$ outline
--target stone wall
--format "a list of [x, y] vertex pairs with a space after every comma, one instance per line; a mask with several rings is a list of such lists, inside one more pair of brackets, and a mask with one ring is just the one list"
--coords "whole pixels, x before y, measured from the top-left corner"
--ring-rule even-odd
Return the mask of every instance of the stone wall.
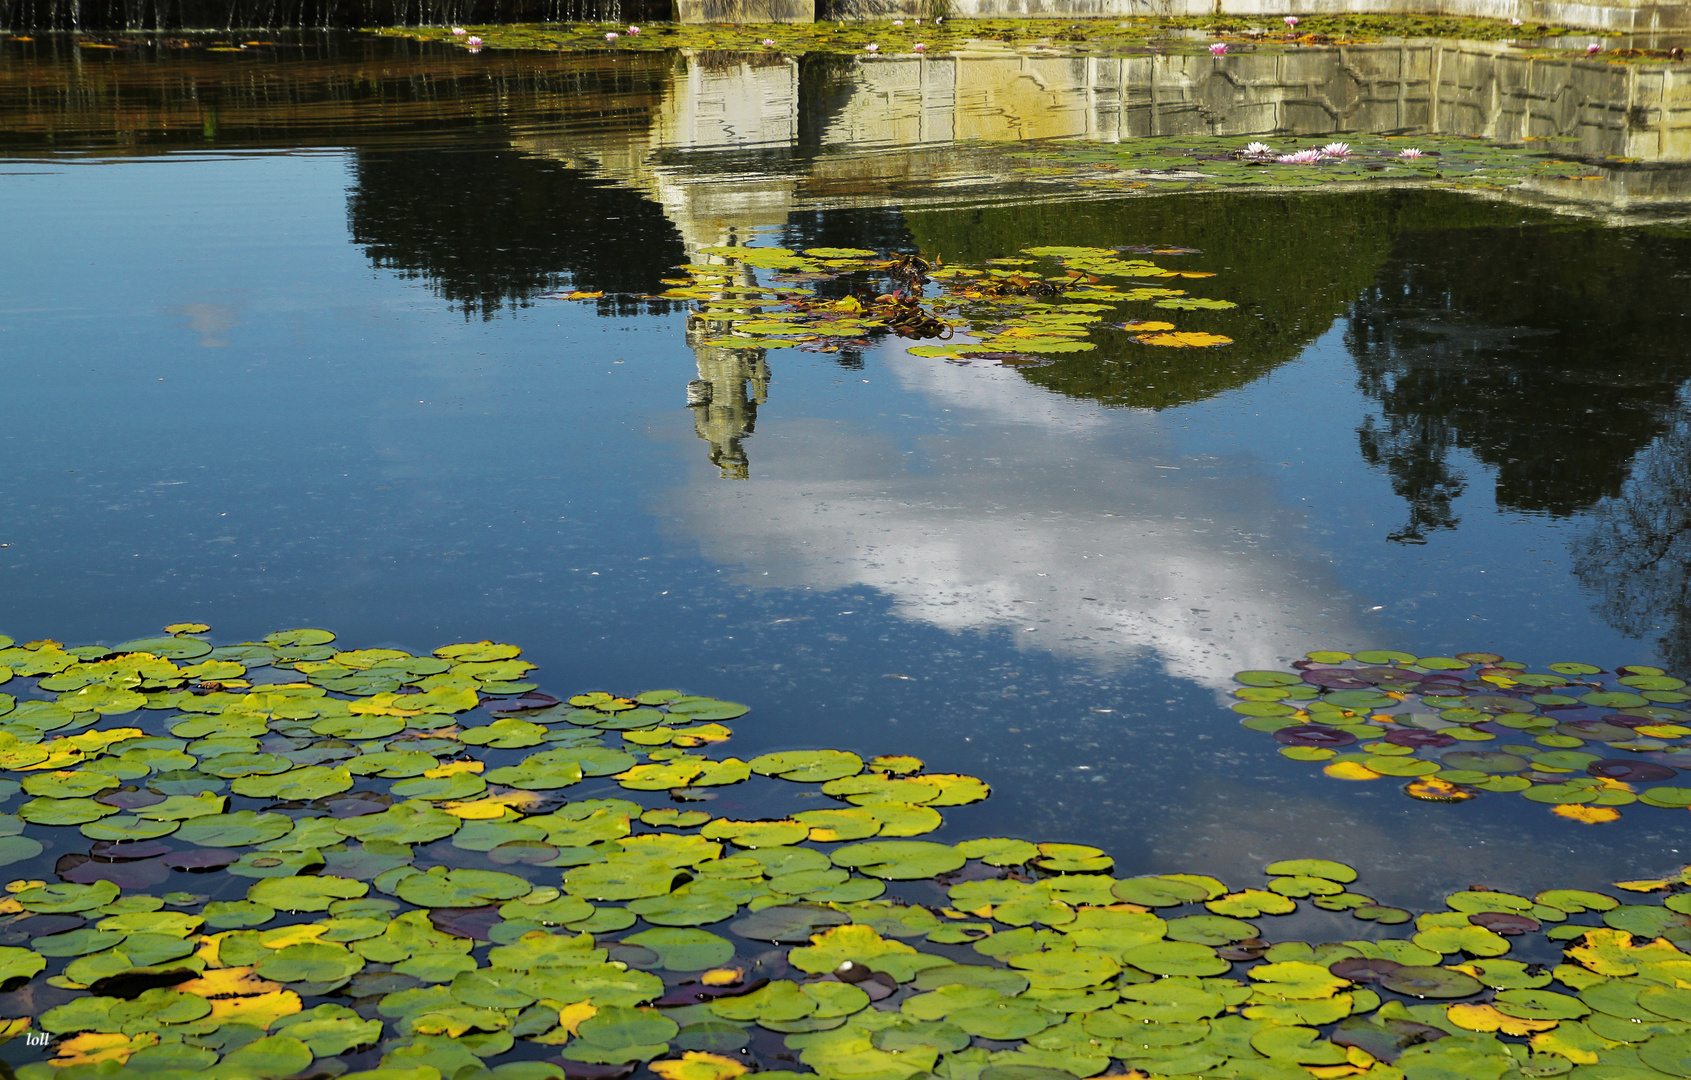
[[[1232, 15], [1255, 16], [1374, 13], [1391, 14], [1439, 14], [1463, 17], [1518, 18], [1528, 25], [1547, 23], [1609, 32], [1642, 33], [1691, 30], [1691, 3], [1648, 0], [1400, 0], [949, 0], [953, 16], [975, 18], [1027, 17], [1096, 18], [1135, 16]], [[839, 0], [840, 11], [849, 11], [852, 0]]]

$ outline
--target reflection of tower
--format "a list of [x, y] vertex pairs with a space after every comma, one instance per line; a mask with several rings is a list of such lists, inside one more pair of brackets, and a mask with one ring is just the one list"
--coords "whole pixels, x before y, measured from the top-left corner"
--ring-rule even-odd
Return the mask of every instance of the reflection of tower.
[[710, 337], [726, 332], [730, 324], [708, 321], [694, 314], [688, 319], [687, 339], [695, 354], [699, 377], [687, 386], [688, 406], [693, 411], [696, 434], [711, 445], [709, 456], [725, 479], [748, 479], [749, 461], [741, 441], [754, 432], [757, 406], [766, 402], [770, 377], [764, 350], [724, 348], [705, 344]]

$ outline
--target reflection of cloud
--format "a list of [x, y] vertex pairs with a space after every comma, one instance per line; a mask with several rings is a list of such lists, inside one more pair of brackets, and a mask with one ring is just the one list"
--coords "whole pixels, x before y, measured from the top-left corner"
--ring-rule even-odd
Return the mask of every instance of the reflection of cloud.
[[187, 318], [190, 329], [201, 335], [201, 347], [226, 347], [229, 343], [227, 335], [240, 321], [239, 304], [188, 303], [181, 306], [178, 313]]
[[868, 584], [894, 597], [899, 615], [953, 630], [1008, 629], [1023, 646], [1108, 663], [1139, 653], [1155, 654], [1171, 673], [1220, 688], [1240, 666], [1270, 666], [1317, 646], [1355, 641], [1360, 632], [1335, 611], [1354, 609], [1324, 572], [1312, 568], [1289, 537], [1296, 526], [1259, 476], [1179, 458], [1156, 414], [1113, 411], [1051, 395], [998, 367], [952, 365], [901, 355], [890, 362], [901, 381], [942, 407], [950, 430], [918, 439], [916, 452], [902, 452], [891, 435], [867, 435], [840, 421], [769, 419], [760, 431], [751, 484], [696, 484], [678, 495], [682, 516], [708, 556], [756, 570], [755, 583], [826, 588]]

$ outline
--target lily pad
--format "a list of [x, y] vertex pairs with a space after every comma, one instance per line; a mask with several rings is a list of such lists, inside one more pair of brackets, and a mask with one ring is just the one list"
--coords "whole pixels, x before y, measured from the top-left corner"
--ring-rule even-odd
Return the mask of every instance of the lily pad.
[[265, 878], [252, 886], [247, 891], [248, 901], [261, 906], [283, 911], [327, 911], [334, 901], [362, 897], [368, 893], [369, 886], [362, 882], [331, 876]]
[[204, 847], [239, 847], [275, 840], [287, 834], [293, 827], [293, 821], [281, 814], [244, 810], [231, 813], [202, 816], [183, 823], [176, 835], [181, 842]]
[[1478, 980], [1461, 972], [1439, 967], [1403, 966], [1379, 978], [1380, 984], [1389, 990], [1412, 997], [1427, 999], [1458, 999], [1480, 993], [1485, 988]]
[[958, 869], [967, 861], [962, 854], [950, 846], [926, 841], [885, 840], [848, 845], [832, 852], [830, 857], [835, 864], [875, 877], [894, 880], [912, 880], [931, 877]]
[[494, 871], [433, 867], [427, 873], [414, 874], [399, 881], [396, 893], [403, 900], [424, 907], [475, 907], [492, 902], [511, 900], [529, 893], [534, 888], [530, 882], [515, 875]]

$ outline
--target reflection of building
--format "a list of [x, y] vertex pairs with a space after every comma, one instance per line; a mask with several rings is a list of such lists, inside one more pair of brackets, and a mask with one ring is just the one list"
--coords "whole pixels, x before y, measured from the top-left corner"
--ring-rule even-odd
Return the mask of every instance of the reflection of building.
[[690, 316], [686, 337], [696, 356], [699, 378], [688, 385], [688, 407], [693, 411], [696, 434], [711, 445], [710, 458], [725, 479], [748, 479], [749, 461], [741, 441], [754, 431], [757, 407], [766, 402], [770, 375], [763, 349], [725, 349], [704, 343], [712, 336], [726, 332], [727, 324]]
[[[1561, 150], [1662, 163], [1691, 159], [1691, 89], [1666, 66], [1618, 66], [1576, 59], [1534, 60], [1499, 45], [1421, 40], [1405, 43], [1209, 56], [1064, 57], [1019, 55], [984, 42], [979, 52], [948, 57], [792, 58], [775, 55], [682, 54], [642, 124], [520, 136], [516, 146], [610, 178], [657, 203], [680, 234], [691, 262], [707, 261], [703, 248], [745, 242], [758, 231], [782, 228], [795, 213], [824, 207], [955, 205], [961, 196], [1049, 199], [1052, 189], [1033, 179], [1017, 182], [1002, 149], [1027, 139], [1080, 138], [1108, 143], [1168, 135], [1324, 134], [1361, 130], [1553, 139]], [[736, 352], [703, 345], [712, 335], [692, 323], [688, 335], [700, 376], [690, 392], [698, 430], [724, 476], [747, 476], [744, 439], [766, 394], [768, 371], [761, 352]], [[1488, 197], [1555, 202], [1597, 216], [1691, 200], [1691, 167], [1611, 171], [1598, 182], [1534, 181]]]

